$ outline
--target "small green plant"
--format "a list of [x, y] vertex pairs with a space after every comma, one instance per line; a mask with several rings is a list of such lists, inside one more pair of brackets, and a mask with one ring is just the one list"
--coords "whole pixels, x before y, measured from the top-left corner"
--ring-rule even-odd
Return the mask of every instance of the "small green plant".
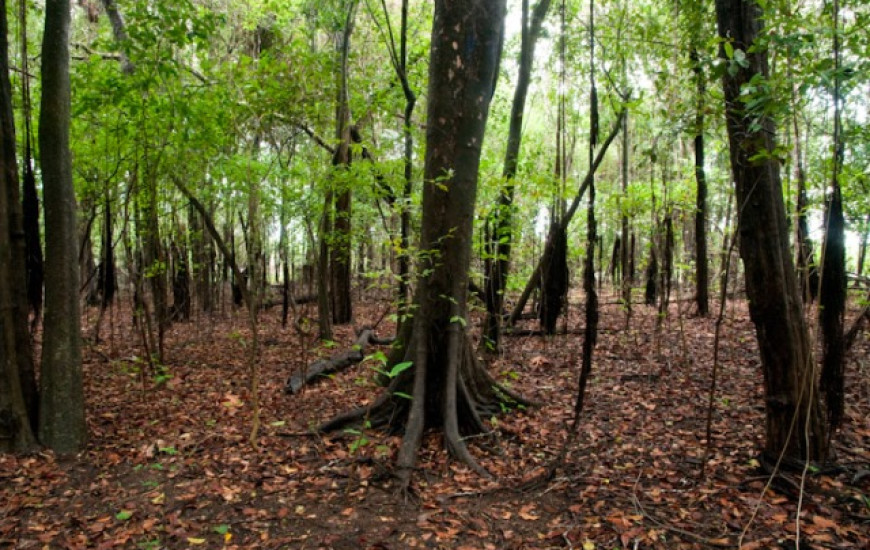
[[154, 538], [156, 539], [151, 539], [143, 541], [137, 543], [137, 548], [144, 550], [157, 550], [161, 548], [161, 542], [159, 538]]
[[[349, 445], [349, 451], [351, 454], [355, 454], [363, 447], [367, 446], [371, 441], [366, 436], [363, 430], [352, 428], [346, 428], [345, 433], [357, 436]], [[371, 427], [370, 421], [367, 419], [364, 424], [364, 429], [370, 429]]]
[[[391, 380], [398, 376], [403, 372], [413, 366], [413, 362], [409, 361], [400, 362], [387, 369], [388, 357], [383, 353], [378, 351], [364, 359], [370, 361], [375, 361], [376, 364], [370, 368], [379, 374]], [[365, 431], [371, 429], [371, 424], [368, 418], [365, 418], [362, 429], [348, 428], [344, 432], [355, 437], [349, 446], [349, 452], [354, 455], [362, 448], [370, 444], [370, 440], [366, 435]], [[404, 392], [394, 391], [393, 395], [407, 399], [412, 399], [412, 396]]]

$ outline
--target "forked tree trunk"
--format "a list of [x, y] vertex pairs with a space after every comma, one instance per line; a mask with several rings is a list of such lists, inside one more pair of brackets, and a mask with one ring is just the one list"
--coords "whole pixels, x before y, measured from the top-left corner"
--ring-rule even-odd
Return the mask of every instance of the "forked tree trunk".
[[482, 472], [471, 456], [461, 435], [485, 431], [484, 417], [499, 412], [501, 405], [510, 401], [509, 393], [501, 390], [475, 357], [466, 330], [468, 274], [471, 252], [472, 227], [481, 147], [501, 49], [505, 0], [436, 0], [431, 44], [421, 244], [422, 264], [416, 287], [414, 318], [400, 333], [402, 355], [393, 361], [410, 361], [414, 365], [394, 378], [385, 393], [370, 406], [336, 418], [321, 427], [327, 431], [367, 420], [374, 425], [386, 425], [405, 433], [397, 459], [403, 486], [407, 485], [426, 426], [444, 430], [446, 447], [452, 454]]
[[735, 50], [745, 52], [746, 63], [737, 63], [723, 54], [729, 66], [723, 77], [725, 105], [732, 171], [736, 187], [740, 250], [743, 261], [750, 314], [756, 328], [765, 386], [766, 425], [765, 458], [776, 462], [781, 455], [786, 464], [825, 459], [827, 454], [827, 436], [814, 375], [814, 362], [793, 264], [789, 253], [785, 212], [778, 160], [763, 153], [775, 150], [775, 128], [772, 120], [760, 112], [747, 112], [745, 98], [741, 95], [742, 87], [753, 78], [768, 77], [767, 53], [755, 43], [762, 15], [757, 3], [745, 0], [716, 0], [719, 36]]

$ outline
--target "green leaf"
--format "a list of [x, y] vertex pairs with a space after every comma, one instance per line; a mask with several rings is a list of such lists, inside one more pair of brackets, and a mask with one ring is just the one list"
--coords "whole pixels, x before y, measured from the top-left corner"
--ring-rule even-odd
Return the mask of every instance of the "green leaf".
[[230, 528], [230, 526], [226, 524], [221, 524], [213, 528], [213, 531], [221, 535], [225, 535], [229, 532]]
[[134, 512], [126, 510], [122, 510], [116, 514], [115, 518], [120, 521], [126, 521], [130, 519], [132, 517], [133, 513]]
[[388, 374], [389, 378], [394, 378], [409, 368], [413, 365], [413, 361], [407, 361], [398, 363], [391, 368]]
[[414, 399], [413, 398], [412, 395], [408, 394], [404, 392], [397, 391], [393, 391], [393, 395], [410, 400]]
[[734, 58], [734, 51], [733, 46], [730, 42], [726, 41], [723, 44], [723, 48], [726, 56], [729, 60]]

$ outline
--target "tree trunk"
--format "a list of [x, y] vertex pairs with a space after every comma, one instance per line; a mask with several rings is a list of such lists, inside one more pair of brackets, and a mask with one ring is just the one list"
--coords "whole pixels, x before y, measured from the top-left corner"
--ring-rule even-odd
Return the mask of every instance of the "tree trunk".
[[32, 428], [36, 420], [36, 395], [27, 319], [25, 249], [21, 204], [19, 195], [14, 122], [9, 74], [6, 6], [4, 1], [0, 10], [0, 452], [29, 452], [36, 448], [36, 439]]
[[122, 70], [125, 74], [132, 74], [135, 69], [127, 54], [127, 43], [129, 39], [126, 30], [125, 24], [122, 16], [117, 7], [114, 0], [101, 0], [111, 25], [114, 39], [120, 45], [120, 55]]
[[117, 284], [114, 255], [112, 239], [113, 233], [113, 219], [111, 205], [111, 197], [108, 184], [105, 190], [103, 229], [101, 239], [101, 256], [97, 284], [101, 299], [100, 306], [102, 311], [106, 310], [113, 300], [117, 289]]
[[501, 49], [505, 0], [436, 0], [431, 47], [421, 245], [422, 264], [416, 287], [414, 318], [400, 336], [401, 347], [399, 360], [414, 365], [394, 378], [386, 392], [370, 406], [341, 416], [324, 425], [323, 429], [335, 429], [367, 418], [372, 425], [386, 425], [405, 433], [397, 459], [403, 486], [407, 486], [425, 426], [444, 430], [446, 446], [451, 453], [480, 471], [460, 434], [485, 431], [482, 417], [497, 413], [508, 398], [476, 360], [466, 330], [468, 271], [471, 254], [472, 227], [481, 147]]
[[484, 348], [495, 351], [500, 348], [501, 321], [507, 277], [510, 267], [510, 258], [513, 235], [512, 214], [515, 191], [514, 179], [517, 171], [522, 135], [523, 115], [533, 68], [535, 47], [550, 5], [550, 0], [539, 0], [532, 11], [530, 22], [528, 0], [522, 0], [522, 31], [517, 82], [512, 103], [509, 128], [502, 175], [506, 183], [499, 195], [497, 204], [490, 221], [492, 228], [488, 249], [484, 288], [485, 302], [487, 314], [484, 322], [483, 337]]
[[795, 220], [796, 260], [799, 276], [801, 295], [804, 301], [809, 303], [816, 298], [819, 290], [819, 272], [814, 259], [814, 248], [812, 240], [809, 235], [809, 226], [807, 217], [808, 203], [806, 192], [807, 183], [802, 152], [801, 137], [797, 108], [797, 84], [792, 86], [792, 116], [794, 135], [794, 149], [793, 153], [797, 186], [796, 213]]
[[[621, 243], [619, 262], [621, 275], [621, 302], [626, 315], [626, 330], [629, 324], [632, 313], [632, 286], [634, 274], [632, 265], [633, 261], [634, 235], [630, 233], [630, 220], [627, 212], [622, 208], [620, 223]], [[621, 162], [621, 176], [622, 196], [627, 198], [630, 173], [629, 168], [629, 150], [628, 117], [623, 118]]]
[[[170, 248], [172, 272], [172, 285], [173, 303], [170, 312], [172, 321], [189, 321], [191, 314], [191, 304], [190, 277], [188, 263], [188, 253], [187, 248], [183, 242], [179, 245], [172, 241]], [[180, 235], [179, 238], [183, 239], [185, 237]]]
[[209, 313], [213, 310], [213, 279], [215, 259], [211, 242], [211, 236], [205, 228], [200, 216], [191, 205], [188, 210], [188, 221], [190, 228], [190, 236], [192, 259], [192, 272], [198, 305], [201, 311]]
[[[560, 224], [566, 230], [578, 208], [585, 192], [588, 188], [610, 145], [622, 127], [626, 111], [621, 110], [607, 138], [601, 146], [589, 170], [585, 176], [573, 200], [560, 220]], [[512, 312], [507, 321], [507, 326], [513, 326], [520, 317], [527, 302], [533, 291], [538, 288], [541, 282], [542, 266], [547, 260], [546, 256], [553, 253], [555, 243], [548, 238], [541, 256]]]
[[31, 102], [27, 34], [27, 6], [22, 2], [19, 6], [19, 17], [21, 28], [21, 79], [22, 105], [25, 133], [24, 138], [23, 175], [23, 195], [22, 199], [23, 225], [26, 253], [26, 278], [28, 303], [33, 314], [32, 329], [37, 327], [42, 310], [43, 302], [44, 265], [40, 234], [39, 211], [39, 200], [33, 163], [32, 106]]
[[833, 165], [830, 197], [827, 203], [820, 303], [820, 317], [823, 339], [823, 360], [821, 376], [821, 388], [824, 393], [829, 429], [834, 430], [840, 426], [844, 411], [844, 366], [845, 358], [844, 335], [844, 318], [847, 292], [845, 230], [840, 178], [843, 162], [842, 110], [844, 99], [841, 94], [840, 72], [839, 1], [833, 0], [833, 20], [835, 79], [833, 94], [834, 99]]
[[350, 37], [353, 31], [357, 0], [352, 0], [348, 4], [344, 28], [337, 40], [337, 47], [339, 56], [338, 89], [336, 108], [336, 138], [339, 142], [333, 157], [333, 183], [337, 188], [335, 192], [334, 211], [329, 246], [330, 291], [332, 322], [336, 324], [346, 324], [352, 320], [351, 283], [352, 279], [351, 248], [351, 189], [345, 176], [351, 163], [350, 143], [351, 139], [349, 94], [348, 90]]
[[150, 282], [153, 303], [154, 319], [157, 329], [157, 349], [152, 351], [157, 353], [157, 360], [162, 364], [164, 359], [164, 339], [169, 323], [168, 290], [167, 278], [168, 272], [165, 252], [161, 242], [158, 206], [158, 184], [155, 172], [157, 167], [148, 167], [146, 162], [144, 177], [146, 186], [145, 194], [143, 242], [142, 244], [145, 276]]
[[[567, 296], [569, 279], [567, 260], [567, 252], [568, 244], [566, 227], [558, 221], [552, 221], [547, 241], [548, 247], [552, 242], [552, 253], [543, 255], [541, 271], [541, 304], [539, 315], [541, 330], [549, 336], [555, 333], [557, 322], [564, 308]], [[594, 251], [589, 252], [594, 255]]]
[[698, 314], [705, 317], [709, 314], [708, 275], [707, 230], [707, 181], [704, 166], [705, 157], [704, 142], [704, 102], [706, 94], [705, 78], [697, 50], [693, 48], [690, 54], [696, 81], [696, 107], [694, 144], [696, 185], [695, 238], [696, 302]]
[[751, 318], [755, 324], [765, 385], [766, 427], [764, 457], [775, 462], [782, 455], [786, 464], [814, 460], [825, 460], [827, 453], [827, 435], [820, 409], [819, 395], [813, 375], [814, 363], [793, 264], [788, 249], [787, 228], [778, 160], [763, 153], [775, 150], [775, 128], [772, 120], [763, 113], [747, 112], [745, 98], [741, 95], [742, 87], [754, 77], [768, 78], [767, 52], [755, 43], [762, 15], [757, 4], [744, 0], [716, 0], [719, 35], [734, 49], [745, 53], [745, 63], [738, 63], [722, 53], [729, 70], [722, 76], [732, 171], [736, 189], [740, 248], [745, 270], [745, 278]]
[[42, 49], [42, 93], [39, 124], [39, 141], [44, 192], [46, 255], [44, 340], [41, 373], [39, 435], [41, 442], [61, 454], [75, 453], [83, 449], [87, 438], [87, 428], [84, 411], [79, 304], [79, 286], [76, 229], [76, 204], [73, 186], [69, 134], [70, 121], [69, 40], [70, 0], [46, 0], [45, 27]]
[[868, 243], [868, 237], [870, 237], [870, 214], [868, 214], [864, 223], [864, 228], [861, 233], [857, 263], [857, 272], [858, 276], [862, 276], [865, 262]]
[[654, 235], [650, 245], [650, 258], [646, 268], [645, 279], [646, 279], [645, 288], [645, 305], [655, 305], [659, 291], [658, 285], [659, 273], [658, 260], [656, 250], [655, 236]]

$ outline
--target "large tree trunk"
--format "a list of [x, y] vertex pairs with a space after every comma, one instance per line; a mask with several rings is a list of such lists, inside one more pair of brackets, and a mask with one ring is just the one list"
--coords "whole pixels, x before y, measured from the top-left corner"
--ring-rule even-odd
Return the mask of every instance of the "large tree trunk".
[[535, 46], [550, 4], [550, 0], [539, 0], [532, 12], [530, 22], [528, 0], [522, 0], [522, 31], [517, 82], [512, 103], [509, 128], [502, 175], [506, 183], [499, 195], [497, 204], [491, 219], [492, 228], [488, 250], [484, 289], [485, 302], [487, 313], [484, 324], [483, 337], [485, 348], [495, 351], [500, 348], [501, 321], [503, 314], [504, 295], [510, 264], [511, 247], [513, 238], [512, 215], [515, 187], [514, 180], [517, 171], [522, 135], [523, 115], [533, 67]]
[[436, 1], [432, 34], [427, 117], [427, 143], [424, 175], [422, 235], [420, 247], [423, 259], [416, 287], [414, 318], [400, 336], [403, 345], [400, 361], [414, 364], [393, 379], [387, 391], [370, 407], [349, 413], [324, 425], [323, 429], [335, 429], [366, 418], [374, 425], [385, 424], [405, 433], [397, 461], [404, 486], [408, 482], [425, 426], [444, 430], [446, 446], [453, 455], [478, 468], [460, 434], [486, 430], [481, 417], [497, 413], [507, 396], [476, 360], [466, 330], [468, 271], [471, 253], [471, 238], [481, 147], [501, 49], [505, 0]]
[[45, 27], [42, 49], [42, 94], [39, 125], [39, 141], [44, 192], [46, 253], [44, 338], [40, 384], [41, 394], [39, 434], [41, 442], [61, 454], [76, 453], [84, 447], [87, 437], [83, 394], [79, 302], [79, 286], [76, 229], [76, 204], [72, 178], [71, 155], [69, 145], [70, 110], [69, 47], [70, 0], [46, 0]]
[[[37, 446], [32, 428], [36, 412], [35, 388], [27, 320], [25, 257], [25, 245], [23, 237], [22, 214], [18, 184], [14, 123], [9, 75], [6, 6], [3, 1], [0, 11], [0, 452], [28, 452]], [[28, 391], [35, 394], [28, 397]]]
[[808, 460], [825, 460], [827, 453], [827, 438], [814, 376], [814, 362], [793, 264], [789, 253], [786, 220], [778, 161], [763, 153], [775, 150], [775, 128], [772, 120], [760, 112], [747, 112], [745, 98], [741, 96], [742, 87], [753, 78], [768, 77], [767, 52], [755, 43], [762, 12], [756, 3], [745, 0], [716, 0], [719, 35], [735, 50], [745, 51], [746, 63], [738, 63], [724, 56], [729, 68], [723, 77], [723, 82], [731, 162], [738, 204], [740, 253], [744, 263], [747, 292], [751, 317], [756, 327], [765, 386], [766, 426], [765, 457], [776, 462], [781, 455], [787, 463]]

